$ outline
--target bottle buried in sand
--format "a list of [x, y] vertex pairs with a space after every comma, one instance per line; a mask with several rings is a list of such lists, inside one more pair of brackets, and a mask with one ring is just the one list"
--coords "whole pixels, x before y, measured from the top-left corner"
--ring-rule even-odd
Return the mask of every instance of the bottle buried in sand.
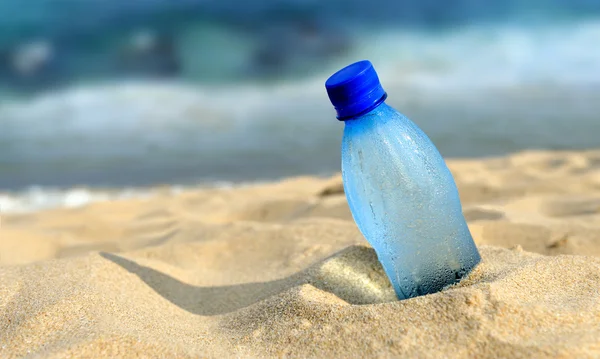
[[345, 193], [354, 219], [363, 235], [374, 248], [399, 298], [404, 299], [437, 292], [447, 286], [457, 282], [479, 263], [480, 257], [463, 216], [457, 188], [452, 176], [441, 155], [425, 133], [410, 120], [384, 102], [387, 96], [370, 61], [360, 61], [344, 68], [332, 75], [326, 82], [327, 93], [337, 112], [337, 118], [345, 123], [342, 145], [342, 171]]

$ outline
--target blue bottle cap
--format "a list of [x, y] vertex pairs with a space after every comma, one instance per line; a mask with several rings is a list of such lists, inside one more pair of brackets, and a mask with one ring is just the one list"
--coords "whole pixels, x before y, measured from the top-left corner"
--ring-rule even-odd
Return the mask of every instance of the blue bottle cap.
[[381, 85], [377, 74], [371, 62], [367, 60], [363, 60], [352, 64], [340, 70], [334, 74], [326, 81], [325, 86], [330, 100], [337, 112], [337, 118], [341, 121], [361, 115], [373, 109], [385, 100], [387, 95]]

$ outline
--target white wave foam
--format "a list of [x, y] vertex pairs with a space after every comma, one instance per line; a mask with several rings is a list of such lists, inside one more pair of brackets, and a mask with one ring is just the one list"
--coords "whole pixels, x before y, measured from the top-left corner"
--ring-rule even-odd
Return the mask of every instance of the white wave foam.
[[32, 186], [25, 190], [16, 192], [0, 192], [0, 214], [21, 214], [59, 208], [66, 208], [70, 209], [83, 207], [93, 203], [120, 200], [151, 198], [160, 195], [176, 195], [188, 191], [200, 190], [241, 188], [272, 183], [272, 181], [252, 181], [236, 183], [224, 181], [213, 181], [191, 185], [172, 185], [159, 187], [108, 189], [94, 189], [81, 187], [66, 189]]
[[277, 108], [282, 104], [289, 105], [296, 100], [325, 103], [323, 81], [331, 72], [353, 61], [366, 58], [374, 62], [384, 85], [431, 90], [452, 88], [470, 90], [474, 87], [515, 87], [534, 84], [572, 85], [573, 84], [600, 84], [600, 19], [568, 23], [531, 26], [513, 25], [476, 25], [438, 33], [394, 30], [371, 33], [367, 30], [358, 30], [355, 50], [347, 57], [327, 66], [304, 80], [265, 85], [251, 83], [207, 87], [176, 82], [123, 82], [80, 86], [40, 96], [30, 101], [0, 104], [0, 121], [25, 122], [29, 119], [52, 118], [48, 122], [58, 131], [63, 124], [80, 126], [83, 133], [100, 129], [103, 123], [110, 122], [120, 126], [112, 129], [126, 131], [143, 122], [144, 126], [173, 126], [195, 114], [202, 113], [196, 120], [217, 127], [223, 124], [223, 116], [227, 117], [227, 122], [242, 120], [260, 121], [260, 114], [267, 108]]
[[51, 189], [46, 189], [38, 187], [33, 187], [29, 189], [18, 193], [0, 193], [0, 213], [27, 213], [46, 209], [57, 208], [78, 208], [96, 202], [119, 199], [138, 198], [145, 198], [151, 195], [151, 191], [131, 189], [116, 191], [97, 191], [80, 188], [76, 188], [67, 190]]
[[389, 32], [365, 37], [357, 53], [367, 54], [382, 64], [378, 66], [385, 82], [408, 84], [413, 87], [424, 87], [428, 89], [443, 88], [469, 89], [488, 86], [518, 86], [538, 83], [560, 85], [600, 83], [600, 19], [568, 23], [553, 23], [524, 26], [519, 24], [483, 25], [459, 28], [441, 33]]
[[[417, 114], [426, 113], [419, 123], [425, 123], [427, 111], [445, 120], [430, 120], [432, 137], [474, 138], [470, 146], [485, 146], [474, 131], [482, 121], [502, 118], [503, 133], [494, 134], [503, 143], [502, 151], [516, 150], [532, 145], [547, 148], [594, 145], [597, 107], [597, 102], [591, 101], [600, 91], [600, 19], [584, 22], [534, 26], [480, 25], [437, 34], [397, 31], [371, 33], [361, 30], [356, 51], [348, 57], [324, 67], [308, 79], [267, 85], [250, 84], [215, 87], [177, 83], [126, 82], [74, 87], [61, 92], [50, 93], [30, 100], [0, 104], [0, 146], [8, 149], [0, 152], [0, 186], [15, 188], [17, 184], [53, 176], [55, 183], [86, 183], [86, 179], [101, 177], [116, 180], [107, 182], [150, 184], [164, 181], [185, 183], [210, 177], [241, 180], [326, 171], [338, 163], [340, 130], [322, 84], [330, 73], [352, 61], [368, 58], [373, 61], [393, 105], [399, 104]], [[40, 201], [34, 190], [15, 196], [3, 195], [3, 209], [42, 208], [48, 203], [65, 206], [107, 197], [102, 193], [73, 194], [46, 192]], [[435, 108], [460, 108], [452, 121], [445, 121], [451, 114], [435, 114]], [[541, 117], [545, 121], [546, 137], [532, 135]], [[581, 123], [569, 122], [570, 137], [563, 136], [565, 118], [573, 118]], [[522, 126], [523, 119], [527, 119], [531, 132], [528, 136]], [[494, 91], [499, 88], [509, 89], [500, 98]], [[538, 100], [526, 98], [536, 88]], [[499, 151], [496, 147], [479, 151], [486, 154]], [[536, 116], [542, 110], [553, 111], [552, 115]], [[474, 113], [465, 119], [463, 107]]]

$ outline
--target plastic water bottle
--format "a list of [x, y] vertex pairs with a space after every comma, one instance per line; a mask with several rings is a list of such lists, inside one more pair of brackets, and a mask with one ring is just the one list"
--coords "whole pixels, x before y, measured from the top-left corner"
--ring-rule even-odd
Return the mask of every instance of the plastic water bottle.
[[426, 134], [410, 120], [384, 102], [387, 96], [370, 61], [361, 61], [343, 68], [328, 79], [325, 86], [329, 97], [337, 112], [337, 118], [345, 123], [342, 145], [342, 171], [345, 193], [354, 219], [359, 229], [375, 250], [379, 259], [399, 298], [404, 299], [436, 292], [458, 281], [479, 263], [480, 257], [464, 218], [456, 184], [441, 155]]

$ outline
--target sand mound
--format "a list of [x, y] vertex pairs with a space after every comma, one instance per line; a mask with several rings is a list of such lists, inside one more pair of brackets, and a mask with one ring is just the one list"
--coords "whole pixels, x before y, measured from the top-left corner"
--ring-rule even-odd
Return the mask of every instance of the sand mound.
[[532, 152], [491, 160], [450, 161], [450, 166], [457, 179], [469, 224], [484, 261], [466, 280], [439, 293], [400, 302], [396, 298], [374, 254], [351, 220], [339, 179], [296, 178], [273, 184], [226, 189], [194, 190], [175, 195], [166, 193], [147, 199], [100, 203], [74, 209], [62, 209], [22, 215], [3, 215], [0, 233], [0, 357], [42, 356], [47, 357], [372, 357], [376, 356], [443, 357], [600, 357], [600, 258], [593, 257], [600, 254], [600, 151], [580, 153]]

